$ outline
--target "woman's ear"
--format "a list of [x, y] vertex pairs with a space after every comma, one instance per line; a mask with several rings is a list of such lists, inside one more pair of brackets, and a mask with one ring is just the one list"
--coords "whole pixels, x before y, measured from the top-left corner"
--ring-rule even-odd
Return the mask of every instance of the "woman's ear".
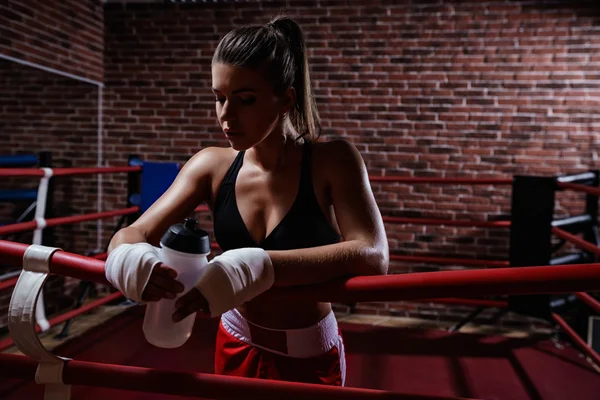
[[296, 92], [294, 87], [289, 87], [285, 92], [281, 98], [281, 110], [280, 115], [283, 117], [289, 115], [295, 104], [296, 100]]

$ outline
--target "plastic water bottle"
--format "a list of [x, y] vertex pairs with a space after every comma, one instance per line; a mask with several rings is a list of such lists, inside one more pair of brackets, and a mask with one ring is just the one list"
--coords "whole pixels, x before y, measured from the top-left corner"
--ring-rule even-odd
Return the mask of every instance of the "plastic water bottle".
[[183, 284], [184, 290], [174, 299], [162, 299], [156, 302], [151, 302], [147, 306], [143, 323], [143, 330], [146, 340], [157, 347], [168, 348], [175, 348], [184, 344], [191, 335], [196, 315], [195, 313], [178, 322], [173, 322], [172, 317], [175, 310], [175, 303], [178, 298], [188, 292], [197, 282], [202, 274], [207, 263], [207, 257], [210, 252], [210, 238], [206, 231], [196, 228], [197, 221], [188, 217], [183, 224], [177, 224], [170, 227], [161, 240], [161, 249], [159, 253], [160, 260], [167, 266], [177, 271], [177, 280]]

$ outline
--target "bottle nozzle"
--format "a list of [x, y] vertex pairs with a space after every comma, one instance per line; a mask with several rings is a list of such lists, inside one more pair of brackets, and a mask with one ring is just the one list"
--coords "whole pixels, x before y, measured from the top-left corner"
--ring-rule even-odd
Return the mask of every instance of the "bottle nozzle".
[[198, 221], [193, 218], [186, 218], [184, 221], [184, 228], [191, 230], [193, 230], [196, 228], [197, 222]]

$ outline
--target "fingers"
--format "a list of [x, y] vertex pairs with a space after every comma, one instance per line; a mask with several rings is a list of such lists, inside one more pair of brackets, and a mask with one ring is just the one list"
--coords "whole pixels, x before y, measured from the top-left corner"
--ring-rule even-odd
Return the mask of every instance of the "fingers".
[[177, 277], [177, 272], [173, 269], [163, 264], [159, 264], [155, 266], [153, 270], [153, 274], [158, 274], [163, 275], [169, 277], [173, 279]]
[[197, 288], [190, 289], [190, 291], [180, 298], [179, 298], [175, 304], [175, 312], [173, 315], [173, 321], [177, 322], [198, 311], [209, 313], [209, 309], [208, 302]]
[[142, 300], [149, 301], [155, 301], [163, 299], [173, 299], [177, 296], [175, 293], [167, 291], [163, 288], [154, 284], [149, 281], [144, 291], [142, 296]]
[[182, 293], [185, 287], [180, 282], [175, 279], [168, 276], [163, 275], [160, 273], [153, 274], [150, 277], [149, 282], [158, 287], [163, 289], [165, 292], [169, 292], [175, 294]]
[[184, 287], [180, 282], [175, 279], [177, 276], [177, 272], [171, 268], [161, 265], [154, 266], [154, 268], [142, 296], [142, 300], [147, 301], [157, 301], [164, 298], [169, 299], [175, 299], [178, 294], [183, 292]]

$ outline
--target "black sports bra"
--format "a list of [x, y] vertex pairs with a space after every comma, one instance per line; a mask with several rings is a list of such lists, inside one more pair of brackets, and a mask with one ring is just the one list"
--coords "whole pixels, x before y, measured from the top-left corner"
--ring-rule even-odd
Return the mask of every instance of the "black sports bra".
[[239, 212], [235, 196], [235, 184], [239, 171], [242, 167], [245, 151], [240, 151], [226, 174], [218, 192], [214, 208], [214, 231], [217, 242], [223, 251], [245, 247], [258, 247], [268, 250], [284, 250], [315, 247], [339, 242], [340, 237], [328, 222], [319, 205], [314, 192], [311, 173], [311, 143], [305, 142], [303, 150], [300, 181], [298, 195], [289, 211], [280, 222], [262, 242], [256, 243], [250, 234]]

